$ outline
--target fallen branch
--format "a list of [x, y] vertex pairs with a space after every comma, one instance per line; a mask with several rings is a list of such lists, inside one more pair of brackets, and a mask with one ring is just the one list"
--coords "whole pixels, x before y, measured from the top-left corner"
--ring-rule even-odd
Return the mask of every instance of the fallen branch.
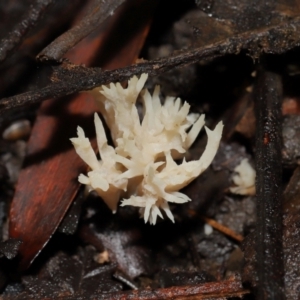
[[104, 71], [98, 68], [94, 68], [90, 69], [90, 75], [85, 72], [82, 77], [75, 74], [73, 79], [71, 78], [66, 82], [61, 82], [53, 83], [41, 89], [2, 99], [0, 102], [0, 114], [3, 114], [5, 111], [39, 102], [51, 98], [55, 98], [68, 95], [85, 90], [89, 90], [101, 85], [115, 82], [127, 80], [134, 75], [138, 75], [142, 73], [148, 73], [151, 75], [158, 75], [171, 69], [176, 67], [180, 67], [200, 61], [211, 59], [228, 54], [237, 54], [243, 49], [247, 50], [252, 57], [257, 58], [262, 53], [275, 53], [279, 54], [300, 45], [300, 16], [290, 21], [271, 27], [256, 31], [246, 32], [210, 45], [178, 53], [170, 57], [162, 58], [157, 60], [140, 63], [123, 68], [110, 71]]
[[54, 0], [36, 0], [30, 7], [28, 12], [24, 15], [22, 19], [12, 30], [12, 31], [7, 34], [7, 36], [0, 41], [0, 63], [4, 61], [13, 51], [15, 49], [20, 45], [24, 37], [31, 28], [34, 27], [43, 14], [53, 1]]
[[115, 9], [119, 7], [125, 0], [113, 0], [109, 1], [97, 0], [89, 15], [85, 16], [83, 20], [77, 25], [73, 27], [67, 31], [57, 38], [38, 54], [37, 58], [42, 61], [46, 61], [50, 60], [59, 61], [67, 51], [79, 42], [98, 27], [104, 21], [111, 15], [114, 13]]
[[256, 107], [256, 156], [255, 160], [256, 170], [257, 215], [256, 230], [256, 244], [255, 249], [257, 262], [256, 266], [257, 278], [256, 288], [257, 290], [257, 299], [285, 299], [284, 292], [284, 270], [283, 257], [282, 234], [282, 165], [281, 161], [282, 135], [282, 115], [281, 111], [282, 95], [282, 85], [280, 75], [271, 71], [266, 70], [263, 66], [258, 72], [258, 77], [254, 88], [254, 92]]

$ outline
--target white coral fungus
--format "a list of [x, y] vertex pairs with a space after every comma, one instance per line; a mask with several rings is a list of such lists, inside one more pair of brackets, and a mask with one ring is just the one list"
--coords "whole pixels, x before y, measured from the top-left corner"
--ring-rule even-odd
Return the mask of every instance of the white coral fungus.
[[[89, 140], [85, 137], [83, 129], [78, 127], [78, 137], [71, 139], [77, 153], [88, 165], [92, 170], [85, 175], [79, 175], [79, 182], [88, 186], [99, 194], [111, 210], [115, 213], [120, 197], [128, 197], [122, 201], [121, 206], [131, 205], [139, 207], [145, 221], [155, 225], [158, 216], [163, 218], [162, 209], [174, 223], [174, 217], [167, 203], [184, 203], [191, 200], [188, 196], [178, 191], [187, 185], [204, 171], [210, 165], [217, 151], [221, 137], [223, 125], [221, 121], [213, 131], [205, 127], [208, 138], [206, 149], [199, 160], [186, 162], [184, 158], [182, 164], [178, 165], [174, 160], [182, 157], [195, 140], [204, 123], [204, 115], [189, 114], [190, 105], [186, 102], [182, 105], [180, 98], [167, 97], [162, 105], [159, 96], [160, 91], [158, 85], [151, 96], [147, 89], [141, 91], [149, 75], [143, 73], [139, 79], [135, 76], [129, 80], [127, 88], [123, 88], [120, 83], [103, 86], [92, 91], [95, 97], [102, 115], [110, 129], [115, 148], [108, 145], [102, 122], [97, 114], [95, 114], [95, 122], [97, 142], [101, 159], [99, 162]], [[136, 102], [139, 95], [143, 98], [144, 116], [140, 123]]]
[[250, 164], [247, 158], [242, 160], [240, 164], [233, 170], [236, 174], [232, 177], [233, 181], [236, 186], [230, 188], [230, 192], [235, 194], [242, 195], [255, 195], [256, 192], [255, 187], [255, 181], [256, 173], [252, 166]]

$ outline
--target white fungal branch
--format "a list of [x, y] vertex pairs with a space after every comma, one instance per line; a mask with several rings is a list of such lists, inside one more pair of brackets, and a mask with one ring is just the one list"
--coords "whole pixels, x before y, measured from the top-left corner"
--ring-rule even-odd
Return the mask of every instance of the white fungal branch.
[[252, 166], [250, 164], [248, 160], [249, 159], [243, 159], [239, 165], [233, 170], [236, 174], [232, 177], [233, 181], [236, 186], [232, 187], [230, 187], [230, 192], [235, 194], [244, 195], [255, 195], [256, 192], [255, 187], [255, 181], [256, 173]]
[[[127, 88], [123, 88], [120, 83], [103, 86], [92, 91], [107, 125], [110, 129], [115, 148], [108, 145], [102, 122], [95, 112], [95, 122], [97, 142], [101, 160], [98, 161], [89, 141], [85, 136], [82, 128], [78, 127], [78, 137], [71, 139], [77, 153], [88, 165], [91, 170], [88, 174], [79, 176], [79, 181], [97, 192], [113, 212], [116, 211], [119, 198], [124, 197], [121, 206], [131, 205], [139, 207], [145, 221], [155, 225], [158, 216], [163, 218], [161, 210], [174, 222], [174, 218], [167, 202], [176, 203], [185, 203], [191, 199], [179, 191], [202, 173], [211, 163], [218, 149], [222, 133], [223, 125], [220, 121], [214, 130], [205, 129], [208, 137], [206, 149], [199, 160], [186, 162], [184, 158], [182, 164], [178, 165], [174, 160], [183, 157], [185, 153], [194, 142], [205, 122], [205, 115], [189, 114], [190, 105], [186, 102], [182, 105], [180, 98], [167, 97], [162, 105], [159, 95], [160, 91], [158, 85], [154, 90], [152, 96], [147, 89], [141, 91], [149, 75], [143, 73], [139, 79], [135, 76], [129, 80]], [[142, 122], [140, 122], [136, 106], [136, 102], [139, 95], [143, 98], [144, 116]]]

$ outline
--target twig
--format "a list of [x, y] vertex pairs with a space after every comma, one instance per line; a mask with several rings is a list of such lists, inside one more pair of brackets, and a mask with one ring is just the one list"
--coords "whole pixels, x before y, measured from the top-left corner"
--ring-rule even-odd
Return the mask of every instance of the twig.
[[188, 211], [191, 216], [195, 216], [199, 217], [205, 222], [210, 225], [215, 229], [226, 235], [235, 240], [239, 242], [242, 242], [244, 238], [243, 236], [237, 233], [231, 229], [213, 219], [203, 216], [198, 216], [197, 212], [193, 210], [188, 210]]
[[114, 13], [115, 9], [119, 7], [125, 0], [112, 0], [108, 1], [102, 0], [98, 0], [89, 15], [84, 17], [84, 18], [80, 23], [61, 35], [40, 52], [37, 57], [39, 60], [44, 61], [50, 60], [59, 61], [67, 51], [79, 42], [85, 37], [93, 31], [107, 18]]
[[282, 191], [281, 185], [282, 179], [281, 152], [282, 140], [281, 104], [282, 96], [281, 79], [279, 75], [273, 72], [267, 71], [263, 68], [259, 70], [256, 84], [254, 89], [254, 93], [256, 104], [256, 118], [257, 122], [256, 139], [256, 170], [257, 214], [256, 237], [256, 252], [257, 264], [256, 268], [257, 272], [257, 291], [258, 299], [285, 299], [284, 293], [282, 235], [282, 217], [281, 213]]
[[[127, 300], [168, 300], [172, 299], [189, 300], [193, 299], [202, 300], [222, 299], [232, 297], [241, 297], [246, 294], [249, 294], [249, 290], [243, 288], [242, 283], [238, 280], [226, 280], [228, 281], [213, 282], [202, 284], [187, 286], [182, 286], [166, 288], [156, 289], [148, 289], [131, 291], [127, 292], [109, 293], [100, 295], [93, 298], [95, 300], [120, 300], [118, 299]], [[90, 299], [83, 296], [79, 297], [78, 296], [74, 297], [62, 297], [57, 299], [70, 300], [79, 299], [83, 300]]]
[[243, 236], [237, 233], [231, 229], [227, 227], [213, 219], [206, 217], [203, 216], [200, 218], [215, 229], [226, 235], [231, 238], [239, 242], [242, 242], [244, 238]]
[[54, 83], [42, 89], [28, 92], [7, 98], [1, 99], [0, 104], [1, 114], [6, 111], [14, 108], [39, 102], [48, 99], [72, 94], [80, 91], [92, 89], [103, 84], [114, 82], [127, 80], [134, 75], [145, 73], [152, 75], [157, 75], [167, 71], [173, 68], [183, 66], [197, 62], [200, 60], [206, 60], [221, 56], [225, 54], [234, 54], [239, 53], [242, 49], [246, 49], [253, 57], [257, 57], [262, 53], [282, 53], [300, 44], [300, 16], [290, 21], [259, 31], [246, 32], [210, 45], [179, 53], [173, 56], [130, 66], [112, 71], [103, 71], [97, 68], [91, 69], [91, 74], [82, 76], [79, 80], [78, 76], [65, 82]]
[[37, 0], [32, 4], [30, 6], [29, 11], [25, 14], [20, 22], [14, 27], [12, 31], [8, 33], [6, 37], [0, 41], [0, 63], [4, 61], [13, 51], [15, 49], [20, 45], [24, 37], [29, 30], [36, 25], [37, 22], [41, 17], [49, 6], [52, 4], [53, 0]]

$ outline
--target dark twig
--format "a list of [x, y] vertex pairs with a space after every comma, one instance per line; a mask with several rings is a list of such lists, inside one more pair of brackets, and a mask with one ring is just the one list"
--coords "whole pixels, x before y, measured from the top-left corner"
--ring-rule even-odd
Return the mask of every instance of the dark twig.
[[35, 103], [48, 99], [72, 94], [79, 91], [92, 89], [103, 84], [114, 82], [127, 80], [134, 75], [145, 73], [152, 75], [157, 75], [167, 71], [173, 68], [182, 66], [197, 62], [200, 60], [206, 60], [221, 56], [225, 54], [235, 54], [246, 48], [253, 57], [257, 57], [262, 53], [282, 53], [300, 44], [300, 16], [288, 22], [259, 31], [247, 32], [213, 44], [180, 53], [173, 56], [130, 66], [120, 69], [109, 71], [102, 71], [101, 69], [93, 68], [88, 76], [85, 71], [83, 76], [79, 76], [74, 73], [74, 78], [69, 78], [68, 82], [62, 82], [54, 83], [42, 89], [2, 99], [0, 103], [1, 114], [5, 111], [18, 107]]
[[257, 131], [256, 132], [256, 169], [257, 173], [256, 180], [257, 202], [256, 252], [257, 264], [256, 268], [257, 274], [257, 299], [285, 299], [284, 292], [283, 267], [282, 232], [282, 189], [281, 185], [282, 179], [281, 153], [282, 139], [281, 104], [282, 96], [281, 77], [275, 73], [262, 69], [258, 71], [258, 77], [254, 91], [256, 106]]
[[51, 43], [44, 49], [40, 53], [37, 57], [40, 61], [51, 60], [59, 61], [67, 51], [79, 42], [90, 33], [94, 30], [107, 18], [114, 13], [115, 9], [119, 7], [125, 0], [115, 0], [107, 1], [103, 0], [99, 0], [95, 2], [95, 6], [91, 9], [91, 13], [83, 19], [80, 23], [69, 30], [60, 36]]
[[52, 4], [53, 0], [37, 0], [32, 4], [31, 4], [28, 12], [23, 16], [22, 21], [15, 26], [12, 31], [8, 33], [6, 37], [0, 41], [0, 63], [4, 61], [21, 43], [24, 37], [29, 30], [36, 25], [37, 22], [41, 17], [48, 7]]
[[[190, 300], [194, 299], [201, 300], [211, 300], [233, 298], [239, 297], [240, 299], [244, 295], [251, 293], [241, 285], [241, 280], [231, 280], [215, 282], [186, 286], [177, 286], [168, 288], [150, 289], [137, 290], [112, 293], [102, 293], [98, 295], [91, 296], [79, 295], [55, 297], [55, 299], [68, 300], [85, 300], [89, 299], [98, 300], [152, 300]], [[4, 296], [3, 299], [5, 300], [16, 299], [9, 296]], [[38, 298], [41, 299], [49, 299], [49, 297], [45, 298]]]

